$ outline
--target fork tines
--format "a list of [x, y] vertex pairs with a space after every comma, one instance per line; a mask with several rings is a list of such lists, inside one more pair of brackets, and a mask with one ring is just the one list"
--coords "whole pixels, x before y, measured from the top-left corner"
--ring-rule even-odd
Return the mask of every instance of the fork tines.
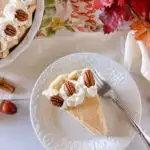
[[98, 73], [96, 69], [92, 69], [92, 71], [96, 80], [98, 84], [97, 87], [98, 85], [98, 92], [101, 96], [107, 93], [111, 88], [109, 84], [108, 85], [107, 81], [105, 81], [104, 77], [103, 77]]

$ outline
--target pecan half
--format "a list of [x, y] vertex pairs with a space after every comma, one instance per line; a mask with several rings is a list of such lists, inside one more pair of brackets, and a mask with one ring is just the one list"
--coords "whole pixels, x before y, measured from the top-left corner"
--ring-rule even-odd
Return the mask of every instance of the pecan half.
[[16, 18], [20, 21], [22, 22], [27, 20], [28, 18], [28, 14], [23, 10], [20, 9], [16, 10], [15, 18]]
[[66, 93], [67, 96], [69, 96], [73, 95], [76, 91], [75, 87], [73, 83], [69, 81], [66, 81], [64, 84], [64, 89]]
[[63, 105], [64, 99], [58, 95], [54, 95], [56, 96], [52, 96], [51, 95], [50, 100], [54, 106], [61, 107]]
[[84, 71], [83, 76], [84, 82], [87, 87], [90, 87], [95, 85], [95, 81], [92, 71], [89, 69], [88, 69]]
[[15, 27], [10, 24], [8, 24], [5, 29], [4, 31], [6, 35], [11, 36], [15, 36], [17, 33], [17, 31]]

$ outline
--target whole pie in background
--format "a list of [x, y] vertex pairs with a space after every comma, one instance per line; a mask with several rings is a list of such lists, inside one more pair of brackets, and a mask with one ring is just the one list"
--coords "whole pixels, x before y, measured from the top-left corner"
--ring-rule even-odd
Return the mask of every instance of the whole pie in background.
[[36, 0], [0, 0], [0, 59], [2, 59], [8, 56], [8, 55], [22, 40], [25, 36], [28, 30], [32, 24], [33, 16], [33, 14], [36, 8]]

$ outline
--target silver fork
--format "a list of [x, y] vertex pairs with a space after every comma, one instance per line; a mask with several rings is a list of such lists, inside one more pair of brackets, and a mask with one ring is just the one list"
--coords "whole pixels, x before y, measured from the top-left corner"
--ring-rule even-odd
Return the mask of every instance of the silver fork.
[[112, 88], [104, 78], [105, 77], [103, 77], [98, 73], [96, 69], [91, 68], [91, 69], [94, 74], [96, 80], [98, 84], [97, 87], [98, 85], [98, 94], [103, 97], [106, 97], [110, 99], [116, 104], [125, 115], [127, 119], [133, 128], [140, 136], [147, 145], [148, 147], [149, 150], [150, 148], [150, 138], [144, 131], [134, 120], [135, 119], [132, 119], [124, 105], [121, 103], [120, 98], [116, 91], [112, 89]]

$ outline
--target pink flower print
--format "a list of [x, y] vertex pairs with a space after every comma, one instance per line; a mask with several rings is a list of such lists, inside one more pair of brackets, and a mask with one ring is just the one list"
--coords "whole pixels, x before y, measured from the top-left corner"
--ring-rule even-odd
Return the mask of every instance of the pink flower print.
[[76, 4], [81, 0], [70, 0], [72, 4]]
[[95, 31], [93, 32], [97, 31], [97, 25], [96, 21], [92, 19], [89, 19], [85, 21], [86, 29], [87, 27], [88, 31]]
[[78, 5], [76, 4], [72, 4], [72, 8], [74, 11], [78, 11], [79, 9]]
[[78, 30], [83, 32], [88, 31], [96, 31], [98, 26], [97, 23], [97, 22], [95, 15], [95, 11], [97, 10], [93, 9], [94, 5], [94, 0], [80, 0], [78, 1], [76, 0], [76, 2], [75, 4], [75, 0], [70, 0], [72, 7], [72, 12], [70, 18]]

